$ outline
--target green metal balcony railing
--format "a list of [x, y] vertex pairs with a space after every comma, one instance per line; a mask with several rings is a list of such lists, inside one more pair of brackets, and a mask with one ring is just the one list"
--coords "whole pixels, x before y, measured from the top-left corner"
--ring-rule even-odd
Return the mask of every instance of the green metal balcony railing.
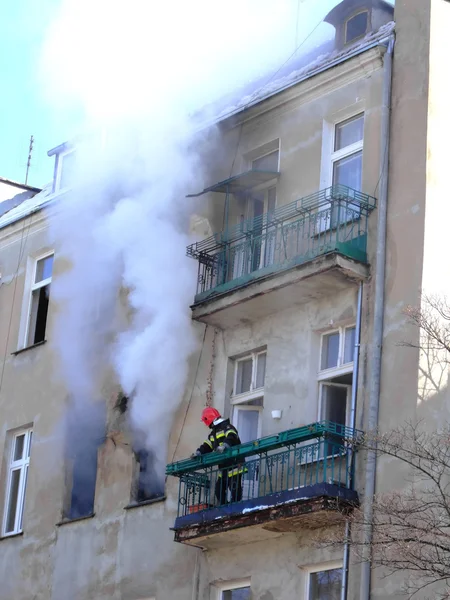
[[247, 501], [264, 498], [265, 503], [276, 493], [278, 504], [283, 493], [302, 489], [302, 496], [304, 490], [325, 483], [352, 491], [354, 463], [352, 456], [360, 432], [335, 423], [319, 422], [234, 447], [223, 454], [210, 453], [194, 459], [190, 459], [167, 465], [166, 474], [179, 477], [178, 518], [231, 504], [242, 506], [244, 512], [250, 508], [245, 509]]
[[376, 199], [343, 185], [335, 185], [289, 204], [281, 206], [273, 211], [242, 222], [200, 242], [190, 245], [187, 249], [187, 255], [196, 258], [199, 263], [197, 302], [213, 292], [218, 293], [240, 286], [260, 277], [303, 263], [330, 252], [337, 252], [363, 263], [367, 263], [367, 248], [368, 214], [376, 207]]

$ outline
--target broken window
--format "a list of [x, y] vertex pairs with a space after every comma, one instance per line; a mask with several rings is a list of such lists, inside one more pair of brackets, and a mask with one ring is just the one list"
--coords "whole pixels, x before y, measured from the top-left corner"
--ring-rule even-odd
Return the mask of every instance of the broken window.
[[45, 340], [49, 301], [54, 255], [52, 254], [41, 258], [36, 261], [32, 281], [27, 335], [26, 340], [26, 345], [29, 346], [36, 344]]
[[154, 457], [152, 452], [142, 448], [135, 451], [136, 464], [137, 470], [135, 485], [135, 501], [142, 502], [164, 497], [164, 486], [163, 482], [160, 482], [156, 474], [154, 466]]
[[66, 466], [66, 499], [63, 514], [64, 519], [75, 519], [90, 516], [94, 513], [94, 507], [97, 472], [97, 460], [99, 447], [105, 441], [105, 406], [101, 403], [91, 403], [93, 405], [73, 408], [68, 417], [67, 451]]
[[22, 531], [23, 514], [25, 501], [32, 436], [32, 429], [27, 429], [15, 433], [12, 439], [7, 482], [5, 508], [3, 527], [3, 536], [18, 534]]

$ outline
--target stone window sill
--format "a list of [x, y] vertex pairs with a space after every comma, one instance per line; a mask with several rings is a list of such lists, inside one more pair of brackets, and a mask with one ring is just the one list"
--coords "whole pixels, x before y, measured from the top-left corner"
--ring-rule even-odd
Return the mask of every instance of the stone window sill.
[[123, 508], [127, 510], [140, 507], [157, 503], [164, 502], [166, 499], [166, 495], [138, 502], [132, 502]]
[[61, 526], [76, 522], [85, 520], [93, 518], [95, 515], [95, 513], [91, 513], [91, 514], [74, 518], [63, 518], [60, 522], [56, 523], [56, 526], [60, 527]]
[[47, 341], [48, 340], [44, 340], [42, 341], [41, 341], [31, 345], [24, 348], [22, 348], [16, 351], [11, 353], [13, 355], [17, 355], [42, 345], [46, 343]]
[[0, 537], [0, 541], [4, 541], [8, 539], [15, 538], [23, 536], [23, 532], [24, 531], [12, 534], [8, 534], [2, 537]]

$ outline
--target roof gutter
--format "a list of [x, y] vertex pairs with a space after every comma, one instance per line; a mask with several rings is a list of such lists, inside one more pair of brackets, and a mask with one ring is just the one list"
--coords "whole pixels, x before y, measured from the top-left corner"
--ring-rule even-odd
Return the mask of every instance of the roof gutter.
[[[380, 185], [378, 208], [378, 217], [375, 278], [373, 335], [371, 365], [372, 372], [371, 376], [367, 426], [369, 431], [375, 432], [378, 428], [379, 413], [384, 312], [386, 247], [387, 215], [389, 163], [391, 99], [392, 85], [392, 62], [395, 40], [395, 36], [391, 34], [388, 41], [388, 46], [384, 60], [383, 92], [382, 103], [381, 132]], [[372, 520], [373, 516], [373, 504], [376, 482], [376, 448], [368, 451], [367, 455], [364, 503], [364, 544], [367, 554], [362, 565], [359, 599], [364, 600], [370, 600], [371, 586], [371, 549], [373, 534]]]

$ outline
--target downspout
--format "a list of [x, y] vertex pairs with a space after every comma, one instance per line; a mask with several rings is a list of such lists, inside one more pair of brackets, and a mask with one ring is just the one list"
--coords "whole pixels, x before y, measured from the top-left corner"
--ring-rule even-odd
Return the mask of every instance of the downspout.
[[[384, 307], [386, 247], [387, 213], [388, 174], [389, 158], [390, 132], [391, 91], [392, 85], [392, 57], [394, 49], [395, 39], [391, 36], [388, 43], [388, 47], [384, 57], [383, 94], [382, 101], [381, 134], [380, 185], [378, 203], [378, 221], [375, 276], [373, 340], [371, 363], [372, 371], [370, 389], [367, 427], [369, 431], [376, 431], [378, 427], [382, 352]], [[371, 555], [373, 504], [376, 480], [376, 449], [367, 451], [367, 457], [364, 501], [364, 519], [365, 527], [363, 543], [368, 550], [367, 560]], [[360, 600], [370, 600], [371, 588], [371, 563], [369, 559], [362, 563], [360, 590]]]
[[[359, 369], [360, 344], [361, 328], [362, 296], [363, 284], [362, 281], [359, 285], [357, 305], [357, 310], [355, 330], [355, 340], [353, 360], [354, 366], [352, 380], [352, 391], [350, 417], [350, 427], [355, 430], [356, 422], [356, 413], [357, 393]], [[348, 578], [349, 566], [350, 546], [349, 542], [351, 530], [349, 520], [347, 520], [345, 527], [345, 539], [343, 563], [342, 576], [341, 600], [346, 600], [348, 592]], [[354, 463], [355, 455], [353, 449], [351, 449], [350, 464], [350, 484], [352, 485], [354, 478]]]

